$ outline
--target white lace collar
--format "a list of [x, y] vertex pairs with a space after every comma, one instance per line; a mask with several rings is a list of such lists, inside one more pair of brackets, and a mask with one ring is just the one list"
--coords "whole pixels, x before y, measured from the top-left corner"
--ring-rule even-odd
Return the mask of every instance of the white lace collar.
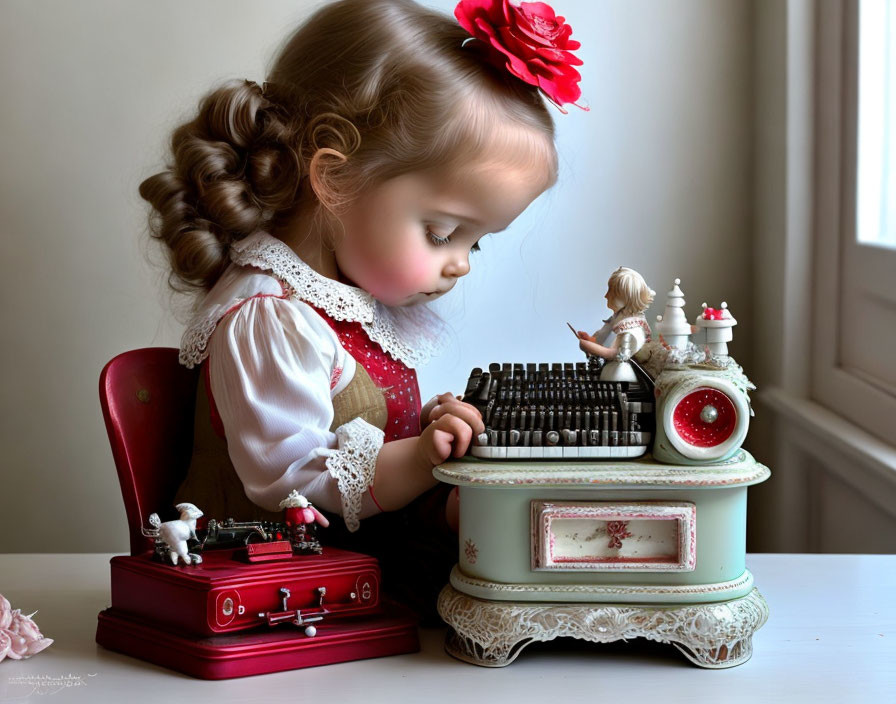
[[[441, 318], [424, 304], [405, 308], [391, 308], [382, 304], [366, 291], [323, 276], [299, 258], [291, 248], [280, 240], [264, 232], [257, 232], [231, 246], [230, 257], [233, 263], [242, 266], [250, 266], [270, 273], [289, 287], [294, 297], [321, 309], [334, 320], [359, 322], [369, 337], [395, 358], [412, 368], [420, 366], [438, 353], [444, 344], [446, 328]], [[181, 361], [191, 367], [200, 362], [207, 356], [206, 346], [217, 322], [200, 315], [188, 327], [183, 340], [190, 340], [189, 349], [182, 344]]]
[[280, 240], [264, 232], [259, 232], [233, 244], [230, 251], [230, 259], [238, 265], [251, 266], [270, 273], [291, 287], [294, 296], [324, 310], [331, 317], [337, 320], [370, 323], [374, 321], [376, 300], [366, 291], [323, 276], [298, 257], [290, 247]]

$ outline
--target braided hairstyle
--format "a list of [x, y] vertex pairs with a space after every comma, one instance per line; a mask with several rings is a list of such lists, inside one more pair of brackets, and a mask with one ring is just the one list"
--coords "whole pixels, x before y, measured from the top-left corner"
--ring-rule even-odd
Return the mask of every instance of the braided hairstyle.
[[[557, 165], [553, 121], [537, 89], [490, 65], [477, 45], [452, 17], [423, 7], [410, 0], [339, 0], [318, 10], [287, 39], [276, 58], [264, 87], [247, 80], [230, 80], [203, 97], [196, 117], [175, 129], [171, 138], [171, 159], [166, 169], [141, 182], [139, 194], [151, 204], [149, 233], [165, 245], [171, 268], [169, 283], [177, 290], [196, 291], [209, 290], [227, 267], [230, 244], [261, 229], [271, 231], [288, 222], [309, 198], [317, 211], [335, 214], [362, 190], [401, 175], [426, 168], [454, 168], [496, 146], [509, 166], [521, 160], [543, 164], [546, 186], [556, 181]], [[309, 187], [309, 166], [316, 155], [316, 179], [322, 188]]]

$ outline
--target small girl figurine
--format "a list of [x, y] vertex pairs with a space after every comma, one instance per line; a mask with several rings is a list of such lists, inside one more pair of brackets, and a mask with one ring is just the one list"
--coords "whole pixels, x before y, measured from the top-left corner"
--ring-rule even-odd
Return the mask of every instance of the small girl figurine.
[[[629, 361], [645, 343], [651, 340], [651, 331], [643, 312], [652, 304], [655, 293], [637, 271], [621, 266], [610, 277], [605, 297], [613, 315], [604, 321], [603, 327], [592, 336], [580, 330], [577, 334], [580, 339], [579, 348], [587, 353], [608, 360], [600, 374], [601, 381], [636, 381], [636, 376]], [[611, 333], [616, 334], [611, 346], [605, 346]]]
[[436, 351], [444, 328], [427, 303], [447, 293], [470, 269], [469, 257], [485, 234], [503, 230], [558, 177], [553, 122], [539, 90], [559, 105], [579, 97], [570, 28], [544, 3], [509, 4], [506, 0], [462, 0], [455, 12], [459, 22], [408, 0], [343, 0], [323, 6], [289, 37], [263, 85], [236, 79], [205, 96], [195, 118], [173, 131], [171, 165], [142, 183], [140, 193], [155, 208], [150, 230], [169, 250], [173, 284], [202, 293], [181, 342], [181, 363], [202, 369], [197, 395], [192, 462], [176, 500], [200, 503], [209, 516], [282, 520], [278, 504], [294, 489], [331, 516], [325, 542], [379, 557], [386, 589], [433, 615], [436, 597], [457, 557], [457, 501], [432, 475], [434, 465], [465, 453], [473, 435], [485, 430], [478, 410], [447, 392], [421, 406], [415, 369]]

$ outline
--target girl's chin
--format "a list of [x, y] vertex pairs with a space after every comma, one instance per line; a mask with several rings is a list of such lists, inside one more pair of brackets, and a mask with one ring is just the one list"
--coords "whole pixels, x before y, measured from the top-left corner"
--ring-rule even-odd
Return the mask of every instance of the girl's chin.
[[444, 295], [443, 292], [422, 292], [420, 293], [414, 294], [406, 298], [403, 303], [397, 304], [404, 307], [425, 304], [434, 301]]

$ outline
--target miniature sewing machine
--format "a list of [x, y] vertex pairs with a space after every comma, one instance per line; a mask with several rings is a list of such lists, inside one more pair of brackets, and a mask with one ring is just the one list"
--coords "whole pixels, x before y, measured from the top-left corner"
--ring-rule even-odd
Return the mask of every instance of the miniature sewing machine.
[[438, 610], [450, 627], [445, 648], [455, 657], [478, 665], [498, 667], [511, 663], [528, 643], [566, 636], [597, 642], [642, 637], [675, 645], [692, 662], [704, 668], [728, 668], [745, 662], [752, 655], [752, 635], [767, 620], [768, 608], [745, 565], [747, 487], [769, 478], [769, 470], [741, 449], [751, 414], [747, 392], [754, 388], [726, 350], [735, 321], [723, 302], [721, 309], [704, 308], [692, 327], [685, 318], [683, 294], [676, 279], [656, 328], [662, 339], [645, 343], [631, 359], [635, 381], [602, 381], [600, 360], [576, 364], [491, 365], [487, 372], [474, 368], [463, 399], [479, 407], [487, 429], [471, 445], [470, 456], [438, 466], [433, 472], [439, 480], [460, 487], [459, 560], [439, 598]]

